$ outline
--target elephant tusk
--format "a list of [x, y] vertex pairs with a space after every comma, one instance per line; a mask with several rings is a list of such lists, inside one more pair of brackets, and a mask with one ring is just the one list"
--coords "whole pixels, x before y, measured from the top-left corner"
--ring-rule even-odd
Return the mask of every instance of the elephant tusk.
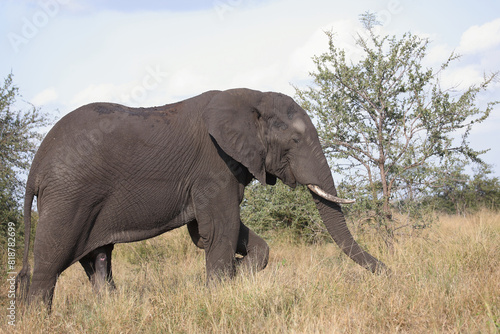
[[326, 192], [318, 186], [310, 184], [306, 186], [313, 192], [319, 196], [325, 199], [335, 203], [342, 204], [350, 204], [355, 203], [355, 200], [353, 200], [343, 199], [336, 196], [330, 194]]

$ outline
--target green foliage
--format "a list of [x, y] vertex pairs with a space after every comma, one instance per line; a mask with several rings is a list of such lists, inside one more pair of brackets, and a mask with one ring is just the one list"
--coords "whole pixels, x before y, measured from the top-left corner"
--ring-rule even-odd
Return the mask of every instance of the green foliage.
[[432, 195], [426, 201], [427, 205], [431, 206], [438, 211], [450, 214], [464, 214], [478, 211], [483, 208], [494, 210], [500, 210], [500, 181], [498, 177], [491, 177], [491, 166], [480, 166], [472, 176], [465, 174], [463, 167], [457, 169], [452, 177], [446, 179], [446, 182], [440, 187], [435, 189]]
[[303, 186], [298, 186], [295, 190], [288, 187], [279, 180], [275, 186], [263, 186], [257, 183], [254, 183], [248, 186], [245, 191], [245, 198], [241, 206], [241, 213], [242, 221], [257, 233], [265, 236], [270, 239], [283, 238], [309, 243], [321, 242], [327, 240], [331, 240], [324, 226], [308, 189]]
[[[402, 36], [379, 36], [373, 31], [377, 21], [373, 14], [365, 13], [360, 19], [367, 30], [366, 36], [357, 35], [356, 43], [365, 55], [356, 62], [348, 58], [345, 51], [335, 46], [335, 35], [331, 32], [326, 33], [329, 38], [329, 51], [313, 58], [317, 69], [311, 75], [314, 80], [314, 86], [303, 89], [296, 88], [297, 98], [299, 102], [317, 122], [318, 132], [332, 168], [344, 177], [341, 187], [345, 197], [358, 199], [358, 204], [348, 210], [353, 214], [365, 215], [369, 210], [385, 221], [378, 222], [391, 234], [397, 227], [389, 227], [387, 221], [393, 221], [393, 203], [405, 201], [409, 211], [414, 211], [419, 200], [432, 189], [443, 182], [450, 173], [443, 172], [443, 165], [452, 169], [460, 161], [482, 163], [480, 155], [486, 151], [477, 151], [470, 147], [467, 139], [473, 125], [485, 121], [496, 102], [491, 102], [481, 109], [476, 104], [477, 95], [488, 87], [498, 73], [486, 76], [480, 84], [471, 86], [461, 92], [443, 88], [439, 80], [440, 75], [458, 56], [453, 53], [439, 69], [424, 68], [422, 64], [430, 41], [409, 33]], [[457, 144], [457, 136], [461, 137]]]
[[24, 192], [23, 174], [28, 170], [41, 136], [37, 131], [38, 128], [49, 124], [48, 118], [32, 105], [26, 110], [19, 110], [16, 100], [20, 98], [18, 88], [13, 85], [13, 75], [9, 74], [0, 88], [0, 224], [0, 241], [3, 251], [3, 244], [6, 240], [7, 222], [15, 222], [16, 230], [16, 243], [19, 248], [22, 244], [24, 233], [24, 225], [22, 221], [21, 202]]

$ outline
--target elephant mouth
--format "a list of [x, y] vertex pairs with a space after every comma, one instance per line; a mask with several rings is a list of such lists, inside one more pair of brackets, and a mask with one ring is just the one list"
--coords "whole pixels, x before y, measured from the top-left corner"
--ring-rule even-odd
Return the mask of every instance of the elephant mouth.
[[313, 192], [319, 196], [331, 202], [333, 202], [339, 204], [350, 204], [355, 203], [355, 200], [352, 200], [340, 198], [329, 193], [325, 191], [320, 187], [316, 185], [310, 184], [306, 186]]
[[297, 180], [292, 170], [292, 168], [288, 167], [279, 171], [275, 174], [282, 182], [293, 189], [296, 188], [297, 184]]

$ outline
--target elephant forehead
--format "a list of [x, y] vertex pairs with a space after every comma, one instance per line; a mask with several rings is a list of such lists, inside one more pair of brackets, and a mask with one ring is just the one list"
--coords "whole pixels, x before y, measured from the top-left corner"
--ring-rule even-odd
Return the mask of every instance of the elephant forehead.
[[292, 123], [293, 128], [301, 134], [303, 134], [304, 133], [306, 129], [306, 125], [304, 121], [302, 119], [298, 118], [296, 118]]

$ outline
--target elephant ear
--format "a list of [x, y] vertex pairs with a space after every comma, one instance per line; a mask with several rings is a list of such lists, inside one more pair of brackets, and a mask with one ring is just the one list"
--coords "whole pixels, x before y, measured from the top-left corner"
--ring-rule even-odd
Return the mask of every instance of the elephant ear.
[[265, 162], [267, 153], [262, 134], [263, 129], [260, 124], [262, 122], [260, 113], [256, 107], [257, 105], [251, 97], [255, 96], [258, 92], [243, 90], [232, 90], [219, 93], [213, 98], [207, 106], [203, 114], [203, 117], [208, 129], [209, 133], [223, 150], [227, 154], [247, 168], [259, 182], [266, 185], [266, 179]]

